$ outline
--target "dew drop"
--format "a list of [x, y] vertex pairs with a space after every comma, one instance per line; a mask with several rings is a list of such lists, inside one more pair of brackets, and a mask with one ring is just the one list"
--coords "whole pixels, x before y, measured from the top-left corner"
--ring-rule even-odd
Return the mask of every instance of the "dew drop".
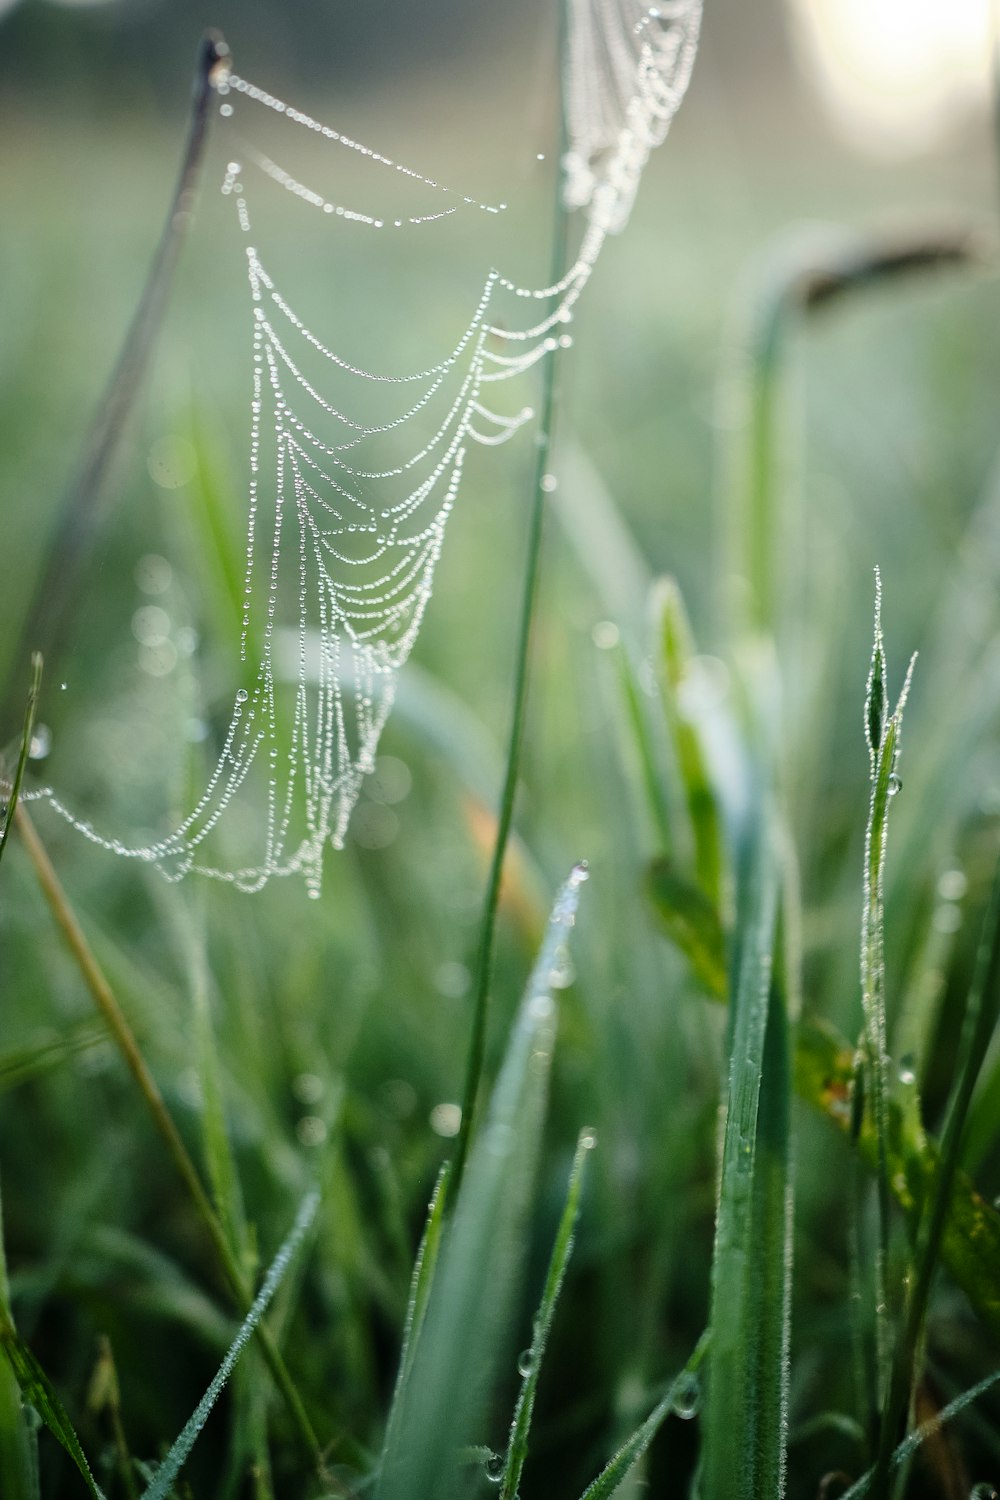
[[912, 1086], [916, 1081], [916, 1071], [915, 1060], [912, 1054], [905, 1054], [900, 1060], [898, 1066], [898, 1076], [900, 1083], [906, 1086]]
[[702, 1396], [701, 1385], [697, 1375], [692, 1372], [682, 1372], [675, 1382], [671, 1403], [674, 1414], [684, 1420], [689, 1420], [696, 1416], [700, 1408]]
[[558, 482], [556, 476], [551, 473], [546, 473], [541, 480], [541, 489], [546, 493], [552, 493], [558, 488]]
[[891, 797], [896, 795], [902, 789], [902, 779], [895, 773], [891, 773], [888, 779], [888, 795]]
[[31, 760], [41, 760], [46, 758], [50, 753], [52, 742], [51, 730], [45, 724], [38, 724], [35, 729], [30, 742], [28, 754]]
[[522, 1378], [526, 1378], [533, 1372], [534, 1366], [534, 1359], [532, 1350], [529, 1348], [522, 1351], [518, 1357], [517, 1364], [518, 1373]]
[[248, 693], [246, 689], [240, 688], [236, 694], [236, 703], [245, 703], [248, 698]]
[[220, 105], [220, 114], [224, 117], [231, 117], [233, 113], [233, 106], [227, 102]]
[[597, 1135], [595, 1130], [590, 1127], [584, 1127], [580, 1134], [579, 1143], [583, 1149], [589, 1151], [595, 1149], [597, 1145]]
[[484, 1475], [490, 1483], [499, 1484], [503, 1477], [505, 1465], [503, 1456], [493, 1452], [484, 1464]]

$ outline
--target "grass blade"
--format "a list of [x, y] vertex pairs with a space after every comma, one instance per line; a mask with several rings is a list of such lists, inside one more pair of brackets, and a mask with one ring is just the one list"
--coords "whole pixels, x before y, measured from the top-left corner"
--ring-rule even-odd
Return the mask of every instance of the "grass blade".
[[788, 1317], [788, 1106], [787, 1021], [771, 978], [779, 879], [775, 849], [765, 827], [759, 831], [747, 876], [741, 950], [731, 1024], [732, 1044], [712, 1275], [711, 1355], [705, 1429], [704, 1492], [708, 1500], [753, 1500], [760, 1495], [778, 1497], [783, 1492], [787, 1373], [785, 1357]]
[[572, 1249], [587, 1156], [596, 1143], [593, 1131], [586, 1129], [580, 1134], [572, 1167], [566, 1201], [558, 1228], [541, 1300], [535, 1319], [533, 1339], [521, 1368], [522, 1383], [514, 1413], [501, 1481], [500, 1500], [517, 1500], [519, 1484], [528, 1448], [528, 1441], [540, 1371], [560, 1292]]
[[35, 652], [31, 660], [31, 679], [18, 758], [0, 829], [0, 861], [3, 856], [15, 816], [26, 766], [30, 753], [35, 717], [41, 684], [43, 664], [41, 655]]
[[[899, 1469], [919, 1448], [927, 1440], [974, 1402], [1000, 1382], [1000, 1372], [994, 1372], [956, 1398], [935, 1415], [933, 1419], [920, 1425], [897, 1446], [892, 1455], [890, 1467], [893, 1472]], [[841, 1500], [859, 1500], [870, 1494], [876, 1470], [872, 1467], [841, 1496]]]
[[673, 1413], [681, 1411], [691, 1415], [691, 1396], [698, 1378], [698, 1371], [709, 1347], [709, 1335], [705, 1333], [685, 1367], [671, 1383], [665, 1395], [638, 1429], [623, 1443], [605, 1468], [586, 1490], [580, 1500], [611, 1500], [637, 1461], [643, 1456], [665, 1420]]
[[19, 1337], [9, 1316], [5, 1313], [0, 1320], [0, 1345], [15, 1376], [25, 1403], [34, 1408], [77, 1468], [93, 1500], [104, 1500], [103, 1494], [95, 1480], [73, 1425], [50, 1381], [30, 1349]]
[[450, 1486], [457, 1455], [479, 1441], [486, 1399], [499, 1355], [524, 1246], [524, 1221], [543, 1125], [556, 1023], [552, 981], [560, 972], [586, 869], [578, 865], [556, 900], [546, 935], [509, 1040], [484, 1129], [476, 1139], [450, 1224], [447, 1228], [415, 1358], [401, 1400], [393, 1451], [388, 1453], [378, 1478], [377, 1500], [411, 1500], [412, 1496], [444, 1495]]
[[144, 1493], [143, 1500], [166, 1500], [176, 1477], [187, 1458], [226, 1382], [270, 1302], [313, 1220], [319, 1204], [319, 1195], [314, 1192], [307, 1195], [301, 1205], [292, 1230], [273, 1260], [262, 1285], [222, 1363], [205, 1394], [157, 1471], [154, 1480]]
[[448, 1195], [450, 1169], [447, 1163], [439, 1173], [429, 1206], [424, 1230], [414, 1264], [403, 1334], [399, 1368], [388, 1419], [382, 1457], [383, 1467], [397, 1448], [399, 1422], [435, 1276], [443, 1235]]

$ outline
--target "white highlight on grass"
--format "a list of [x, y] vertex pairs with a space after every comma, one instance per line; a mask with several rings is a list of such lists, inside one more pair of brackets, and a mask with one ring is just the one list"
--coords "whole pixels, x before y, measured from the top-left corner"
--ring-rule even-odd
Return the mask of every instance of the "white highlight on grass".
[[244, 1349], [266, 1310], [314, 1219], [320, 1200], [318, 1192], [310, 1192], [302, 1202], [292, 1230], [272, 1262], [260, 1290], [208, 1389], [157, 1471], [153, 1481], [144, 1492], [142, 1500], [167, 1500], [177, 1476]]
[[[242, 627], [239, 648], [243, 669], [219, 755], [196, 806], [172, 832], [149, 845], [130, 846], [78, 818], [49, 790], [39, 792], [88, 839], [111, 852], [154, 865], [171, 881], [195, 871], [254, 892], [275, 876], [302, 875], [311, 896], [320, 896], [325, 848], [341, 847], [393, 703], [397, 677], [418, 638], [470, 444], [492, 447], [510, 440], [534, 415], [525, 404], [503, 411], [504, 387], [570, 341], [565, 330], [609, 233], [624, 227], [648, 154], [665, 136], [688, 83], [700, 24], [701, 0], [672, 0], [653, 8], [628, 0], [571, 0], [565, 192], [569, 205], [585, 210], [577, 252], [566, 274], [552, 286], [526, 287], [491, 269], [452, 348], [421, 370], [364, 367], [310, 327], [292, 290], [279, 289], [253, 236], [252, 202], [258, 192], [287, 191], [347, 235], [389, 232], [466, 211], [497, 214], [507, 205], [482, 203], [359, 143], [234, 74], [220, 88], [235, 134], [220, 191], [234, 206], [245, 244], [253, 353]], [[262, 109], [389, 174], [407, 178], [412, 192], [427, 194], [427, 211], [386, 224], [371, 204], [342, 204], [254, 146], [244, 132], [260, 124]], [[264, 810], [250, 810], [251, 841], [260, 852], [236, 869], [215, 853], [215, 834], [238, 794], [263, 769]], [[144, 606], [133, 617], [144, 672], [166, 675], [178, 662], [158, 606]], [[180, 485], [193, 473], [194, 454], [172, 437], [151, 449], [150, 473], [158, 485]], [[374, 850], [395, 838], [399, 820], [379, 795], [359, 810], [355, 838]], [[295, 641], [292, 684], [274, 649], [279, 636]], [[307, 672], [307, 642], [320, 641], [318, 671]], [[403, 449], [406, 432], [420, 418], [419, 435]], [[385, 463], [387, 434], [398, 459]], [[295, 625], [279, 629], [291, 611]]]

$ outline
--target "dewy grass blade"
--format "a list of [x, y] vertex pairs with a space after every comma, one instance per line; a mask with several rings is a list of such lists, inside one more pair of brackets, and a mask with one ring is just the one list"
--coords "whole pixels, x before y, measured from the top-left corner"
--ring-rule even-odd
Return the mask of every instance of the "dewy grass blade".
[[692, 1392], [698, 1389], [699, 1370], [709, 1348], [709, 1336], [706, 1332], [702, 1337], [685, 1367], [671, 1383], [665, 1395], [642, 1424], [621, 1446], [605, 1468], [584, 1493], [580, 1500], [612, 1500], [633, 1467], [646, 1451], [666, 1419], [673, 1413], [692, 1415]]
[[93, 1500], [105, 1500], [103, 1493], [97, 1484], [84, 1453], [75, 1429], [49, 1379], [31, 1351], [19, 1337], [8, 1315], [4, 1313], [0, 1318], [0, 1346], [15, 1376], [25, 1402], [34, 1408], [73, 1462]]
[[777, 1498], [783, 1493], [786, 1415], [788, 1290], [788, 1104], [787, 1021], [772, 975], [779, 881], [777, 855], [767, 826], [756, 831], [756, 848], [746, 875], [740, 953], [731, 1027], [732, 1042], [712, 1274], [711, 1352], [705, 1425], [704, 1492], [707, 1500], [752, 1500], [764, 1494]]
[[403, 1334], [399, 1367], [387, 1424], [382, 1459], [383, 1466], [393, 1461], [398, 1435], [399, 1421], [431, 1291], [434, 1281], [442, 1241], [451, 1167], [446, 1164], [439, 1173], [429, 1206], [424, 1230], [414, 1264]]
[[871, 1493], [876, 1497], [887, 1491], [891, 1454], [907, 1407], [934, 1274], [959, 1163], [962, 1139], [972, 1094], [1000, 1013], [1000, 867], [998, 863], [977, 957], [976, 968], [965, 1014], [955, 1085], [942, 1136], [940, 1166], [933, 1191], [922, 1210], [916, 1244], [914, 1281], [907, 1305], [904, 1329], [894, 1357], [891, 1379], [883, 1411], [879, 1449]]
[[194, 1412], [158, 1469], [154, 1480], [144, 1493], [143, 1500], [167, 1500], [176, 1477], [182, 1467], [239, 1358], [268, 1306], [315, 1216], [319, 1203], [319, 1195], [314, 1192], [307, 1195], [301, 1205], [292, 1230], [275, 1257], [256, 1297], [220, 1367]]
[[[245, 1275], [213, 1205], [116, 996], [95, 957], [40, 838], [22, 804], [16, 812], [19, 832], [54, 920], [61, 931], [96, 1006], [137, 1085], [209, 1237], [219, 1265], [241, 1314], [247, 1314], [251, 1301]], [[324, 1471], [322, 1451], [305, 1407], [277, 1346], [265, 1324], [260, 1323], [257, 1332], [264, 1355], [276, 1385], [284, 1399], [301, 1442], [320, 1474]]]
[[394, 1445], [381, 1469], [376, 1492], [379, 1500], [404, 1500], [446, 1492], [459, 1454], [481, 1440], [486, 1401], [509, 1322], [511, 1301], [524, 1250], [524, 1220], [542, 1133], [556, 1025], [553, 978], [560, 974], [586, 868], [578, 865], [556, 900], [546, 935], [512, 1030], [484, 1129], [476, 1138], [463, 1184], [446, 1231], [418, 1345], [401, 1398]]
[[[892, 1454], [890, 1468], [895, 1473], [920, 1447], [926, 1440], [934, 1435], [980, 1397], [1000, 1383], [1000, 1372], [994, 1372], [953, 1400], [930, 1420], [920, 1425], [899, 1444]], [[841, 1496], [839, 1500], [861, 1500], [871, 1494], [875, 1472], [874, 1468], [868, 1471]]]
[[890, 801], [901, 785], [896, 770], [902, 719], [916, 657], [912, 657], [894, 713], [887, 717], [887, 671], [881, 623], [881, 579], [877, 568], [873, 652], [868, 678], [865, 709], [865, 734], [869, 749], [871, 773], [871, 793], [865, 843], [864, 888], [860, 957], [861, 989], [872, 1110], [877, 1150], [878, 1244], [876, 1259], [876, 1344], [879, 1396], [884, 1399], [890, 1376], [890, 1318], [887, 1283], [891, 1194], [888, 1163], [888, 1067], [884, 943], [884, 902], [886, 850]]
[[41, 654], [34, 652], [31, 661], [31, 679], [18, 758], [0, 828], [0, 860], [2, 860], [16, 812], [25, 770], [31, 749], [36, 711], [40, 692], [43, 666]]
[[573, 1162], [566, 1201], [559, 1224], [541, 1300], [535, 1319], [532, 1343], [519, 1365], [522, 1383], [514, 1413], [501, 1480], [499, 1500], [517, 1500], [521, 1476], [528, 1449], [528, 1441], [538, 1381], [558, 1298], [572, 1250], [587, 1155], [597, 1142], [590, 1128], [581, 1132]]
[[[20, 1385], [14, 1370], [6, 1367], [0, 1360], [0, 1495], [16, 1500], [38, 1500], [37, 1457], [34, 1444], [34, 1434], [29, 1431], [20, 1391]], [[0, 1200], [0, 1323], [13, 1330], [3, 1224], [2, 1200]]]

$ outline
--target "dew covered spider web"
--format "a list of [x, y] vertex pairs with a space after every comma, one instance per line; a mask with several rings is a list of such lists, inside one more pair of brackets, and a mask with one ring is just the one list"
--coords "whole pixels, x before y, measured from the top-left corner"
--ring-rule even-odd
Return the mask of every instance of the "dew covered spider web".
[[[459, 339], [421, 370], [398, 370], [380, 359], [364, 366], [337, 350], [330, 334], [307, 323], [292, 287], [279, 284], [254, 234], [254, 196], [269, 181], [324, 217], [344, 235], [401, 235], [462, 214], [500, 215], [507, 205], [481, 202], [356, 141], [231, 72], [218, 83], [218, 108], [228, 125], [232, 152], [220, 189], [239, 222], [249, 292], [253, 351], [246, 541], [239, 679], [219, 755], [192, 810], [167, 836], [141, 847], [107, 836], [74, 815], [51, 788], [35, 790], [88, 839], [119, 855], [153, 864], [171, 881], [195, 872], [257, 891], [274, 876], [303, 875], [310, 895], [320, 894], [325, 848], [340, 847], [392, 705], [398, 676], [418, 638], [470, 445], [495, 446], [510, 440], [534, 415], [517, 397], [519, 377], [571, 342], [567, 328], [608, 235], [625, 227], [649, 153], [663, 140], [686, 89], [697, 45], [702, 0], [675, 0], [653, 8], [628, 0], [571, 0], [564, 99], [567, 151], [562, 164], [566, 207], [581, 211], [578, 247], [566, 273], [553, 286], [526, 286], [490, 268]], [[253, 144], [268, 114], [329, 148], [328, 183], [338, 183], [337, 157], [358, 156], [376, 202], [387, 173], [402, 180], [417, 212], [385, 218], [364, 201], [340, 202], [336, 188], [302, 178]], [[249, 861], [233, 866], [215, 855], [229, 808], [263, 783], [267, 806], [253, 818], [261, 844]]]

